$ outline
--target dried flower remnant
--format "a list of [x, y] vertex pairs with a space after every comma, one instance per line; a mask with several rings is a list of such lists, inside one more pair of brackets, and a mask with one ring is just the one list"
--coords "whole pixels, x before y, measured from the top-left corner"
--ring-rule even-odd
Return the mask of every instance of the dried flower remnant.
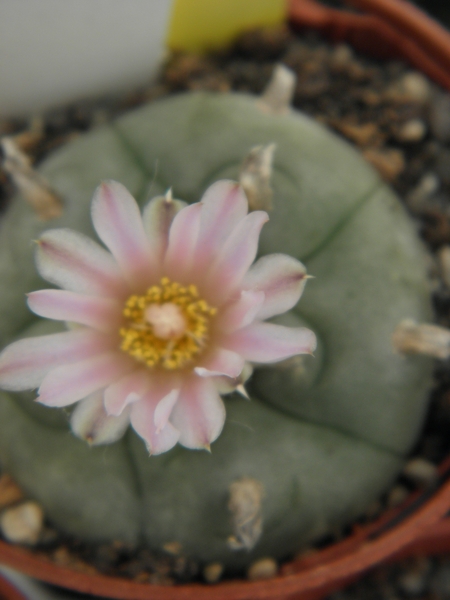
[[294, 72], [282, 64], [278, 64], [274, 70], [271, 79], [258, 103], [258, 105], [261, 111], [270, 114], [287, 114], [291, 109], [292, 100], [294, 95], [297, 78]]
[[241, 166], [239, 177], [239, 182], [242, 186], [248, 199], [250, 211], [259, 209], [268, 210], [272, 210], [272, 203], [273, 191], [271, 187], [271, 183], [273, 156], [276, 146], [275, 144], [270, 144], [266, 146], [257, 146], [253, 147], [245, 158]]
[[50, 186], [46, 180], [36, 171], [32, 167], [30, 159], [19, 147], [13, 138], [7, 137], [3, 137], [0, 141], [0, 148], [3, 154], [2, 165], [3, 169], [11, 178], [18, 190], [32, 207], [39, 219], [46, 221], [60, 217], [62, 213], [62, 204], [61, 200], [57, 194]]
[[392, 337], [392, 342], [395, 350], [400, 353], [407, 354], [421, 354], [444, 360], [450, 358], [450, 330], [437, 325], [427, 324], [418, 324], [410, 320], [403, 320], [396, 328]]
[[47, 406], [61, 407], [78, 403], [70, 418], [73, 431], [91, 444], [108, 443], [121, 438], [129, 422], [145, 442], [151, 455], [167, 451], [178, 442], [187, 448], [206, 449], [221, 434], [226, 414], [220, 394], [242, 388], [252, 363], [272, 363], [300, 353], [312, 353], [316, 344], [314, 333], [304, 328], [289, 328], [262, 321], [295, 306], [307, 281], [304, 265], [289, 256], [278, 254], [261, 257], [254, 265], [260, 231], [269, 216], [261, 210], [248, 214], [248, 203], [242, 188], [234, 182], [220, 181], [208, 188], [200, 202], [188, 206], [168, 195], [151, 199], [141, 215], [136, 201], [122, 185], [111, 180], [98, 187], [92, 202], [93, 225], [110, 253], [88, 237], [68, 229], [51, 229], [38, 239], [36, 261], [40, 276], [63, 289], [40, 290], [27, 295], [30, 309], [42, 317], [79, 324], [68, 331], [14, 342], [0, 354], [0, 386], [11, 391], [38, 388], [38, 401]]
[[242, 477], [232, 483], [229, 490], [230, 494], [228, 505], [232, 518], [232, 522], [234, 533], [228, 540], [229, 547], [233, 550], [238, 550], [245, 549], [250, 550], [254, 547], [261, 536], [263, 528], [262, 507], [262, 502], [264, 491], [262, 484], [255, 479], [247, 477]]

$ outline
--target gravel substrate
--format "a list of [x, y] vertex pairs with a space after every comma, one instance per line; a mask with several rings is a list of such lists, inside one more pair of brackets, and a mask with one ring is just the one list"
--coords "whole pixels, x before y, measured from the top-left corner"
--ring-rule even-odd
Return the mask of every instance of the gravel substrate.
[[[450, 328], [450, 96], [416, 72], [399, 62], [380, 63], [358, 56], [346, 45], [331, 46], [313, 34], [298, 35], [284, 27], [262, 32], [256, 31], [243, 35], [229, 52], [207, 57], [178, 54], [169, 60], [157, 82], [125, 96], [82, 102], [35, 117], [29, 121], [11, 120], [0, 121], [0, 135], [14, 136], [17, 143], [37, 164], [51, 151], [83, 132], [113, 119], [129, 109], [168, 94], [191, 90], [205, 89], [223, 93], [232, 90], [260, 94], [267, 84], [276, 64], [282, 62], [298, 76], [293, 105], [333, 129], [356, 146], [398, 193], [417, 224], [417, 228], [430, 250], [430, 272], [437, 323]], [[196, 580], [214, 582], [222, 577], [221, 565], [207, 565], [204, 569], [182, 556], [177, 548], [166, 548], [158, 557], [144, 549], [137, 551], [119, 544], [93, 547], [62, 537], [45, 522], [34, 550], [49, 555], [58, 563], [86, 571], [120, 575], [137, 581], [167, 584]], [[398, 504], [414, 489], [435, 482], [436, 466], [450, 452], [450, 363], [442, 360], [437, 366], [430, 410], [423, 434], [412, 454], [407, 467], [390, 493], [370, 509], [367, 519], [371, 519], [386, 507]], [[450, 598], [450, 559], [419, 558], [393, 566], [379, 569], [348, 589], [332, 596], [333, 600], [417, 598], [438, 599]], [[13, 183], [0, 164], [0, 202], [4, 208], [13, 192]], [[17, 489], [13, 501], [3, 502], [3, 507], [23, 502]], [[2, 507], [2, 487], [0, 478], [0, 511]]]

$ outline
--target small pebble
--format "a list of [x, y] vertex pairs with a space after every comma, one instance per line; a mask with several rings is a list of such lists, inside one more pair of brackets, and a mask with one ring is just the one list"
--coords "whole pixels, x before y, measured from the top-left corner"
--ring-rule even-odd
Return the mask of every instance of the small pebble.
[[377, 125], [371, 122], [360, 124], [348, 123], [340, 121], [334, 125], [346, 137], [360, 146], [366, 146], [381, 139], [382, 139], [380, 131]]
[[407, 97], [410, 101], [421, 103], [425, 103], [431, 98], [431, 87], [428, 79], [420, 73], [416, 72], [408, 72], [398, 81], [398, 90]]
[[249, 580], [255, 580], [268, 579], [273, 577], [277, 574], [278, 568], [277, 562], [272, 558], [262, 558], [252, 563], [249, 568], [247, 572], [247, 576]]
[[63, 546], [59, 546], [51, 555], [52, 560], [58, 565], [79, 571], [88, 574], [99, 574], [96, 568], [90, 564], [76, 556], [74, 552], [73, 554], [67, 547]]
[[5, 510], [1, 516], [0, 521], [0, 527], [5, 538], [12, 543], [20, 543], [32, 545], [36, 544], [38, 540], [43, 527], [44, 514], [42, 509], [36, 502], [29, 501], [12, 508]]
[[370, 89], [366, 89], [361, 91], [360, 99], [368, 106], [373, 107], [378, 106], [382, 100], [381, 94]]
[[332, 68], [338, 71], [345, 69], [350, 63], [353, 60], [354, 54], [352, 50], [348, 45], [344, 44], [338, 44], [334, 49], [331, 54], [330, 60], [330, 64]]
[[220, 580], [224, 571], [224, 567], [223, 564], [217, 562], [215, 563], [211, 563], [205, 566], [203, 570], [203, 577], [206, 582], [211, 584], [216, 583]]
[[422, 458], [414, 458], [407, 463], [403, 471], [403, 475], [408, 479], [417, 485], [422, 486], [426, 486], [435, 482], [438, 477], [438, 468], [432, 463]]
[[60, 546], [53, 552], [52, 558], [56, 564], [63, 566], [69, 566], [73, 562], [73, 558], [66, 546]]
[[426, 125], [423, 120], [419, 119], [412, 119], [402, 125], [399, 129], [396, 134], [397, 139], [402, 142], [411, 143], [418, 142], [422, 140], [425, 136], [427, 130]]
[[347, 71], [348, 76], [355, 81], [358, 82], [367, 80], [368, 76], [368, 72], [364, 66], [355, 60], [349, 64]]
[[173, 578], [157, 573], [153, 573], [148, 576], [148, 583], [155, 585], [171, 586], [175, 584], [175, 582]]
[[409, 495], [409, 492], [407, 488], [403, 486], [398, 484], [393, 487], [390, 491], [388, 495], [387, 502], [388, 507], [395, 507], [403, 503]]
[[431, 568], [431, 561], [424, 557], [422, 557], [415, 560], [398, 578], [397, 583], [398, 587], [403, 594], [414, 596], [418, 596], [422, 594], [426, 591], [428, 583], [428, 578]]
[[436, 174], [431, 172], [422, 176], [418, 183], [407, 195], [405, 200], [411, 211], [420, 212], [425, 206], [430, 197], [438, 191], [440, 186], [440, 179]]
[[17, 502], [23, 499], [23, 493], [22, 491], [9, 475], [6, 474], [0, 477], [0, 509], [4, 508]]
[[371, 163], [385, 180], [389, 182], [393, 181], [405, 168], [405, 159], [403, 154], [400, 150], [384, 148], [385, 149], [369, 148], [363, 151], [363, 155], [367, 161]]
[[173, 555], [175, 556], [180, 554], [182, 550], [182, 546], [180, 542], [175, 541], [173, 542], [168, 542], [163, 545], [163, 550], [169, 554]]
[[411, 72], [404, 75], [402, 79], [402, 84], [404, 88], [410, 96], [412, 98], [415, 100], [425, 102], [430, 98], [431, 92], [431, 87], [430, 82], [425, 76], [418, 72]]

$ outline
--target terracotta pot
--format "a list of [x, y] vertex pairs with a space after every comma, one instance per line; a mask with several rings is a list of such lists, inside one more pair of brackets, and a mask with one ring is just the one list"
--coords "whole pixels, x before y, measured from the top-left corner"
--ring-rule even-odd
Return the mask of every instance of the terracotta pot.
[[27, 600], [7, 579], [0, 575], [0, 600]]
[[[212, 600], [318, 600], [358, 578], [368, 570], [382, 563], [419, 554], [436, 554], [450, 551], [450, 518], [445, 518], [450, 505], [450, 457], [441, 465], [439, 485], [435, 490], [420, 491], [410, 497], [402, 506], [385, 512], [381, 518], [366, 527], [355, 526], [353, 533], [344, 540], [306, 557], [297, 559], [283, 566], [278, 576], [269, 580], [253, 582], [236, 580], [214, 585], [190, 584], [173, 587], [143, 584], [101, 575], [90, 575], [53, 564], [46, 558], [25, 549], [0, 542], [0, 562], [45, 582], [102, 597], [126, 600]], [[341, 11], [323, 6], [312, 0], [290, 0], [290, 20], [295, 27], [317, 29], [332, 41], [346, 41], [359, 50], [380, 58], [402, 57], [450, 91], [450, 34], [438, 24], [404, 0], [349, 0], [354, 7], [365, 10], [368, 14]], [[10, 584], [0, 581], [0, 596], [13, 600], [22, 596], [2, 591]]]

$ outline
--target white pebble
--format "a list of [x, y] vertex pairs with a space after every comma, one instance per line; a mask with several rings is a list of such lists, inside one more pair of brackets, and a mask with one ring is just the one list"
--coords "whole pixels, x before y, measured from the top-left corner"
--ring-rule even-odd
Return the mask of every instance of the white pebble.
[[33, 545], [37, 542], [43, 527], [44, 514], [42, 508], [35, 502], [29, 501], [12, 508], [5, 510], [1, 516], [0, 521], [0, 527], [5, 538], [12, 543], [20, 543]]
[[397, 137], [400, 141], [407, 142], [417, 142], [423, 139], [426, 133], [426, 125], [423, 120], [417, 119], [413, 119], [403, 124], [398, 131]]
[[256, 580], [272, 578], [277, 574], [278, 568], [277, 562], [272, 558], [262, 558], [252, 563], [248, 569], [247, 576], [249, 580]]
[[416, 212], [420, 212], [425, 206], [430, 197], [437, 192], [440, 186], [440, 181], [437, 175], [433, 171], [425, 174], [407, 196], [406, 199], [408, 205], [410, 209]]
[[403, 471], [403, 475], [418, 485], [428, 485], [435, 482], [438, 476], [438, 471], [436, 465], [435, 465], [429, 461], [422, 458], [414, 458], [407, 463]]
[[425, 103], [430, 99], [431, 93], [431, 87], [429, 81], [421, 74], [417, 72], [410, 72], [403, 76], [400, 83], [403, 90], [413, 100]]
[[203, 574], [204, 580], [208, 583], [217, 583], [221, 578], [224, 571], [224, 565], [220, 563], [210, 563], [204, 567]]

